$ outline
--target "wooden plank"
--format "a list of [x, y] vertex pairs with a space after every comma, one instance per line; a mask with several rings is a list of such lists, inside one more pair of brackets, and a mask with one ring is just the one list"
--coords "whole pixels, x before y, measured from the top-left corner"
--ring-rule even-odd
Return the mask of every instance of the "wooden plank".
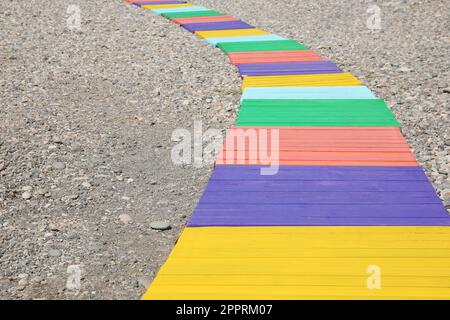
[[[208, 227], [204, 228], [186, 228], [166, 263], [161, 269], [154, 282], [145, 295], [144, 299], [365, 299], [448, 299], [450, 292], [449, 280], [450, 276], [450, 228], [446, 227], [255, 227], [251, 228]], [[380, 271], [380, 289], [369, 289], [367, 283], [370, 275], [369, 266], [377, 266]]]
[[269, 33], [267, 32], [256, 28], [253, 28], [249, 29], [245, 29], [223, 30], [219, 30], [199, 31], [195, 32], [196, 35], [201, 38], [208, 38], [227, 37], [236, 36], [257, 35], [264, 35]]
[[243, 52], [266, 51], [275, 51], [298, 50], [308, 50], [308, 47], [304, 45], [293, 40], [278, 40], [276, 41], [269, 41], [247, 42], [235, 42], [219, 43], [217, 46], [222, 50], [227, 53], [234, 52]]
[[350, 166], [356, 165], [387, 166], [418, 166], [416, 161], [399, 129], [393, 128], [387, 128], [383, 130], [372, 130], [372, 128], [344, 127], [339, 130], [333, 130], [329, 128], [315, 128], [307, 127], [303, 128], [265, 127], [233, 127], [228, 133], [215, 164], [238, 165], [265, 165], [266, 158], [270, 157], [272, 166], [275, 161], [279, 165], [327, 165]]
[[300, 99], [298, 100], [311, 99], [327, 100], [330, 99], [376, 99], [375, 95], [371, 91], [371, 90], [364, 86], [338, 86], [322, 87], [266, 87], [246, 88], [243, 93], [240, 101], [251, 99], [277, 99], [281, 100], [286, 99]]
[[238, 52], [231, 52], [227, 54], [232, 64], [236, 65], [250, 63], [263, 63], [286, 62], [313, 61], [319, 61], [324, 60], [319, 54], [311, 50], [280, 50], [278, 51], [272, 51]]
[[194, 33], [198, 31], [217, 30], [224, 30], [247, 29], [254, 29], [254, 27], [240, 20], [236, 21], [214, 22], [199, 23], [187, 24], [182, 24], [181, 26], [187, 30]]
[[329, 74], [311, 74], [289, 75], [261, 76], [246, 76], [243, 78], [242, 89], [258, 87], [314, 87], [323, 86], [327, 87], [332, 86], [356, 86], [361, 85], [360, 81], [350, 73], [333, 73]]

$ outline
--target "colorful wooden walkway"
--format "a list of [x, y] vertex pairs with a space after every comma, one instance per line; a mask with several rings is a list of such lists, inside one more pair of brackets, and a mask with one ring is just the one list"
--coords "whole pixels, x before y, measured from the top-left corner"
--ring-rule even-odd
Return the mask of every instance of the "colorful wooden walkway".
[[[450, 299], [450, 218], [423, 171], [416, 161], [400, 131], [399, 124], [383, 100], [378, 98], [356, 78], [302, 44], [256, 28], [239, 19], [204, 7], [178, 1], [127, 1], [165, 17], [225, 52], [243, 77], [241, 105], [236, 125], [229, 132], [208, 185], [186, 228], [143, 299]], [[254, 144], [236, 142], [240, 139], [260, 138], [276, 132], [276, 139]], [[267, 156], [276, 154], [277, 171], [267, 174], [260, 170], [268, 165]]]

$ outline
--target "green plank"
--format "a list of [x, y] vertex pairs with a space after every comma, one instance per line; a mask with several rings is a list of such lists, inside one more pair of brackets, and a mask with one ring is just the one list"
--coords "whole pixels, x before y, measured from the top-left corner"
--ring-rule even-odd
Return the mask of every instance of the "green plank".
[[161, 15], [169, 19], [178, 18], [198, 17], [209, 16], [218, 16], [223, 15], [225, 14], [215, 11], [212, 10], [208, 11], [196, 11], [184, 12], [164, 13]]
[[267, 51], [294, 50], [306, 50], [310, 48], [293, 40], [275, 40], [273, 41], [264, 41], [242, 42], [227, 42], [219, 43], [217, 46], [225, 52], [244, 52]]
[[236, 125], [239, 126], [390, 126], [399, 127], [399, 124], [383, 100], [379, 99], [372, 99], [368, 100], [246, 100], [242, 101]]

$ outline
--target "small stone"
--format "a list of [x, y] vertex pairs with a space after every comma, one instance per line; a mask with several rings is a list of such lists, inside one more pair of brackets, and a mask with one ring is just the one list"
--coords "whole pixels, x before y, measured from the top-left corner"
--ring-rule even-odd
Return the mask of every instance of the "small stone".
[[71, 145], [71, 150], [75, 152], [81, 151], [82, 147], [80, 144], [76, 143], [75, 143]]
[[36, 276], [32, 278], [31, 281], [35, 283], [40, 283], [44, 281], [45, 279], [43, 277], [39, 276]]
[[87, 188], [87, 189], [91, 187], [91, 184], [88, 182], [84, 182], [80, 185], [82, 185], [82, 187]]
[[150, 185], [156, 185], [157, 183], [157, 181], [153, 180], [151, 182], [150, 180]]
[[403, 73], [411, 72], [413, 70], [405, 66], [403, 66], [401, 67], [397, 70]]
[[53, 136], [52, 139], [53, 142], [57, 144], [62, 144], [63, 142], [64, 141], [60, 138], [62, 137], [57, 136]]
[[448, 189], [444, 190], [442, 192], [442, 197], [444, 200], [445, 201], [450, 201], [450, 190]]
[[131, 283], [134, 288], [139, 288], [139, 281], [137, 279], [133, 278], [132, 280], [131, 278]]
[[158, 230], [162, 230], [160, 231], [167, 230], [171, 229], [169, 222], [165, 221], [154, 221], [150, 223], [150, 224], [151, 229]]
[[47, 193], [45, 189], [39, 188], [35, 191], [36, 196], [37, 195], [42, 196], [46, 194]]
[[61, 170], [62, 170], [66, 168], [66, 166], [64, 162], [54, 162], [53, 164], [52, 162], [52, 166], [54, 169]]
[[78, 199], [79, 195], [75, 194], [72, 195], [71, 196], [70, 194], [69, 199], [74, 200]]
[[24, 200], [28, 200], [31, 199], [32, 195], [31, 192], [27, 191], [23, 193], [22, 192], [22, 197]]
[[124, 223], [125, 224], [129, 224], [127, 223], [131, 222], [132, 219], [131, 218], [128, 214], [123, 214], [119, 215], [119, 217], [120, 221]]
[[26, 278], [22, 278], [24, 279], [19, 280], [17, 289], [20, 291], [23, 291], [26, 287], [28, 284], [28, 280]]
[[22, 191], [26, 192], [27, 191], [31, 191], [32, 189], [32, 187], [30, 186], [24, 186], [23, 188], [22, 186]]
[[149, 288], [152, 281], [153, 280], [149, 277], [146, 277], [142, 276], [144, 277], [139, 277], [138, 279], [139, 285], [146, 289], [147, 290]]
[[119, 175], [120, 176], [116, 176], [116, 180], [121, 181], [125, 180], [124, 179], [123, 176]]
[[48, 251], [49, 256], [54, 257], [60, 257], [62, 253], [61, 252], [61, 251], [56, 249], [52, 249]]
[[448, 84], [446, 83], [439, 83], [438, 86], [438, 88], [443, 89], [448, 87]]
[[444, 206], [448, 209], [450, 209], [450, 201], [444, 201]]

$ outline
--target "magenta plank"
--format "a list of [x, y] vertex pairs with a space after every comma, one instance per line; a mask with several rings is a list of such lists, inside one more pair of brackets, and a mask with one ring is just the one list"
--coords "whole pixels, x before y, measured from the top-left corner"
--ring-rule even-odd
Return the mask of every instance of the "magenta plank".
[[240, 20], [236, 21], [214, 22], [204, 23], [184, 24], [180, 25], [191, 32], [201, 31], [214, 30], [240, 29], [249, 29], [254, 28], [254, 27]]
[[248, 64], [239, 64], [238, 67], [241, 76], [247, 75], [252, 76], [284, 75], [307, 74], [334, 73], [339, 73], [343, 71], [331, 61], [315, 61], [313, 62], [290, 62], [268, 63], [260, 64], [262, 63]]

